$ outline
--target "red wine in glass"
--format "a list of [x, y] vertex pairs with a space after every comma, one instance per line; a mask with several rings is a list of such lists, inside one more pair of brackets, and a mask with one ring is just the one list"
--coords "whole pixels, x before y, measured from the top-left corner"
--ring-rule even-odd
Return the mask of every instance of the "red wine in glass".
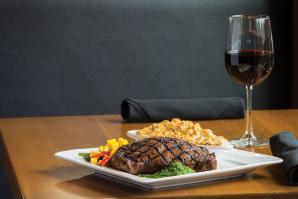
[[256, 147], [265, 146], [269, 143], [267, 138], [257, 137], [254, 132], [252, 120], [252, 91], [254, 86], [259, 84], [267, 78], [271, 72], [274, 62], [274, 54], [273, 41], [269, 16], [261, 15], [234, 15], [229, 18], [229, 22], [225, 53], [225, 64], [227, 71], [232, 78], [238, 83], [245, 86], [246, 90], [246, 129], [243, 136], [238, 139], [231, 140], [231, 142], [236, 148], [249, 147]]
[[229, 74], [234, 80], [240, 84], [247, 85], [256, 85], [260, 83], [268, 77], [271, 72], [274, 62], [274, 55], [271, 51], [255, 50], [241, 50], [237, 51], [227, 51], [225, 54], [225, 65], [227, 70]]

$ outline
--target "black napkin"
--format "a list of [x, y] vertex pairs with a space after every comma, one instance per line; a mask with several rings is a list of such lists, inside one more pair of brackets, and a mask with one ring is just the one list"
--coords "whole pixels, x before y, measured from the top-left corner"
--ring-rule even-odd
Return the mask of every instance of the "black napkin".
[[225, 98], [219, 98], [185, 99], [152, 99], [148, 100], [128, 99], [123, 100], [121, 104], [121, 114], [124, 121], [131, 122], [150, 122], [161, 121], [167, 119], [177, 118], [191, 120], [198, 120], [202, 119], [206, 120], [211, 119], [238, 118], [244, 118], [244, 103], [241, 98], [231, 97]]
[[283, 168], [290, 183], [290, 184], [294, 185], [298, 185], [298, 142], [292, 133], [286, 132], [282, 132], [280, 133], [275, 135], [270, 138], [270, 143], [272, 154], [283, 159]]

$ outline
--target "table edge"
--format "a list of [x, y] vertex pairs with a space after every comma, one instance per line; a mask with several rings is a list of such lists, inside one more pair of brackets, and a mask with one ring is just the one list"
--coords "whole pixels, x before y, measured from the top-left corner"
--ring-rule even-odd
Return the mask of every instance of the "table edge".
[[0, 153], [2, 153], [1, 158], [3, 165], [3, 169], [4, 167], [5, 174], [9, 182], [9, 185], [10, 187], [14, 198], [18, 198], [22, 199], [25, 198], [22, 190], [17, 180], [16, 174], [12, 166], [12, 164], [8, 154], [8, 150], [7, 149], [4, 141], [3, 136], [1, 129], [0, 130]]

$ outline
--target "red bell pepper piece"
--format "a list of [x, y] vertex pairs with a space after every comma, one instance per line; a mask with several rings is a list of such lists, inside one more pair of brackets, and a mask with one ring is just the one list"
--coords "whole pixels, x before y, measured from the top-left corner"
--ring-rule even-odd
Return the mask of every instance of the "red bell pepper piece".
[[97, 154], [96, 154], [90, 157], [93, 158], [97, 158], [98, 159], [104, 157], [105, 155], [108, 156], [109, 154], [109, 152], [101, 152]]
[[109, 157], [105, 158], [101, 160], [100, 161], [100, 165], [104, 167], [105, 167], [107, 163], [107, 162], [112, 158]]

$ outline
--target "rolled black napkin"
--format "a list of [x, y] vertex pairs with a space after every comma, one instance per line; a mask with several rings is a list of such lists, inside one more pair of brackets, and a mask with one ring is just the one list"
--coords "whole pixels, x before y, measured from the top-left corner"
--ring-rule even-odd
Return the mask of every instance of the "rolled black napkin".
[[228, 97], [226, 98], [219, 98], [185, 99], [152, 99], [148, 100], [128, 99], [123, 100], [121, 104], [121, 114], [124, 121], [131, 122], [152, 122], [161, 121], [165, 119], [180, 118], [180, 119], [195, 120], [203, 119], [206, 120], [213, 119], [236, 118], [244, 118], [244, 103], [241, 98], [233, 97]]
[[285, 172], [289, 182], [293, 185], [298, 185], [298, 142], [292, 133], [286, 132], [282, 132], [280, 133], [275, 135], [270, 138], [270, 144], [271, 150], [273, 155], [279, 157], [283, 159], [283, 166], [284, 172]]

